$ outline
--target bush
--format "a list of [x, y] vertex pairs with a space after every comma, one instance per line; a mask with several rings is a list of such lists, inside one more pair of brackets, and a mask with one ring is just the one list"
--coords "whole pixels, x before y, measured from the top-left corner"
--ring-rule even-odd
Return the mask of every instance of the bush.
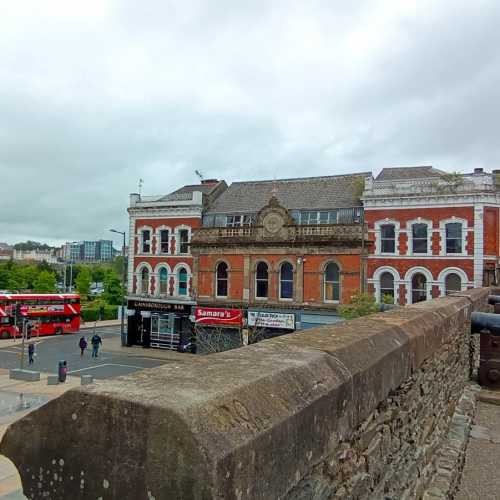
[[106, 305], [104, 308], [104, 315], [103, 319], [106, 320], [110, 320], [117, 319], [118, 315], [118, 306], [114, 305]]
[[99, 319], [99, 309], [97, 308], [86, 308], [81, 310], [81, 317], [83, 321], [88, 322], [93, 322]]
[[356, 292], [351, 298], [351, 304], [339, 306], [339, 312], [344, 319], [351, 319], [375, 313], [379, 311], [379, 307], [376, 302], [376, 301], [372, 294]]
[[[93, 322], [100, 319], [101, 311], [101, 307], [94, 307], [90, 307], [82, 309], [81, 314], [82, 319], [86, 322]], [[117, 319], [118, 315], [118, 306], [112, 305], [106, 305], [102, 307], [102, 320], [110, 320]]]

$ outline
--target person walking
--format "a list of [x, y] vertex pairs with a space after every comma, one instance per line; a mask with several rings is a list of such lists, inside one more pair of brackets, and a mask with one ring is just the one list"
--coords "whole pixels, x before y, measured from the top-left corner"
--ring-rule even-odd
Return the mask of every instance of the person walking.
[[35, 346], [33, 342], [28, 344], [28, 351], [29, 363], [30, 365], [34, 363], [34, 360]]
[[96, 333], [92, 337], [91, 341], [92, 347], [92, 357], [98, 357], [98, 354], [99, 346], [102, 345], [102, 340], [100, 336]]
[[81, 351], [81, 356], [85, 355], [84, 354], [84, 352], [88, 345], [86, 340], [85, 337], [82, 336], [79, 342], [79, 347]]

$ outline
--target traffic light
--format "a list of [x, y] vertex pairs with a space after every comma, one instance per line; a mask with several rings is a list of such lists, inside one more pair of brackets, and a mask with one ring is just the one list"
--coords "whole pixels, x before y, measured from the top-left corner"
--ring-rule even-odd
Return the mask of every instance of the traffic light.
[[15, 314], [16, 324], [20, 329], [23, 322], [24, 316], [22, 315], [21, 306], [22, 308], [21, 304], [16, 304]]

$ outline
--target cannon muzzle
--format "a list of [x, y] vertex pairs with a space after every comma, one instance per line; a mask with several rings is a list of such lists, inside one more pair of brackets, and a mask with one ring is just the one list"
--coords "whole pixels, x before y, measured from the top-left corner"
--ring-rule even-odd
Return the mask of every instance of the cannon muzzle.
[[478, 312], [473, 312], [471, 315], [471, 333], [479, 333], [483, 330], [489, 330], [491, 334], [496, 336], [500, 336], [500, 315], [498, 314]]

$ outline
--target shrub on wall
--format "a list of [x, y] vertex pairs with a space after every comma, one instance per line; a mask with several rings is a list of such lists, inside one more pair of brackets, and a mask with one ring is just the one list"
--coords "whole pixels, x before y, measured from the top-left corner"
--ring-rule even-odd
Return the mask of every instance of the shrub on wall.
[[373, 295], [366, 293], [356, 292], [351, 298], [351, 304], [343, 305], [339, 306], [339, 314], [345, 319], [351, 319], [375, 313], [379, 311], [379, 308]]

